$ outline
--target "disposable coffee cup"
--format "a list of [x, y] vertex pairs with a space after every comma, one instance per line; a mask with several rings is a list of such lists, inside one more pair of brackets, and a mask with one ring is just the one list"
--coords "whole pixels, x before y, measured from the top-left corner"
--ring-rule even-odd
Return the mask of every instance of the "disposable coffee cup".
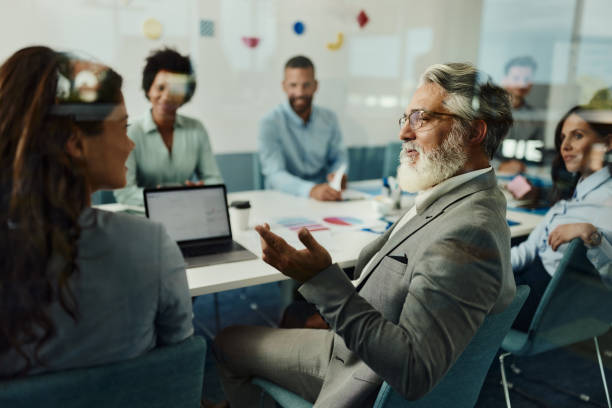
[[249, 229], [249, 218], [250, 210], [251, 206], [249, 201], [233, 201], [230, 205], [230, 217], [232, 221], [232, 225], [235, 230], [243, 231]]

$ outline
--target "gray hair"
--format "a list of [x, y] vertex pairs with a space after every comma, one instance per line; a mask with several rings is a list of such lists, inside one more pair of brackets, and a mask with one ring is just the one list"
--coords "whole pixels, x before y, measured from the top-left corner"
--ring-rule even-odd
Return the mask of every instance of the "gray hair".
[[426, 69], [421, 78], [421, 85], [428, 83], [434, 83], [442, 87], [448, 95], [443, 102], [450, 112], [461, 118], [463, 132], [471, 132], [473, 120], [484, 120], [487, 126], [487, 132], [483, 144], [483, 148], [488, 157], [492, 158], [502, 140], [506, 135], [513, 123], [511, 103], [508, 93], [502, 88], [494, 84], [489, 76], [476, 69], [471, 63], [449, 63], [445, 64], [435, 64]]

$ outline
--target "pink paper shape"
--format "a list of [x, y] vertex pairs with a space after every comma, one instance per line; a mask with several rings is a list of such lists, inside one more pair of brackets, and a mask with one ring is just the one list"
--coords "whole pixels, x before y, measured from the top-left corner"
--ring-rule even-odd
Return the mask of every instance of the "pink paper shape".
[[510, 183], [507, 184], [507, 188], [515, 197], [519, 199], [525, 196], [532, 188], [527, 179], [524, 176], [518, 175], [512, 179]]
[[327, 217], [323, 219], [325, 220], [324, 221], [329, 223], [332, 224], [345, 226], [352, 225], [341, 218], [337, 217]]
[[260, 38], [256, 37], [242, 37], [242, 40], [245, 45], [250, 48], [254, 48], [257, 47], [260, 41]]

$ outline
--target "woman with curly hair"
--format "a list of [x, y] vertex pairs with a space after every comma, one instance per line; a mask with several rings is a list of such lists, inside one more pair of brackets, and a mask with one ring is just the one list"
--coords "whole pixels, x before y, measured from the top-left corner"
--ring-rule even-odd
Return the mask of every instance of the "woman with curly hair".
[[0, 66], [0, 270], [0, 377], [6, 378], [76, 367], [91, 366], [138, 356], [159, 345], [181, 341], [193, 334], [191, 305], [182, 255], [162, 226], [139, 217], [102, 211], [90, 207], [90, 194], [96, 190], [118, 188], [125, 185], [125, 162], [134, 145], [126, 134], [127, 114], [121, 91], [122, 78], [109, 67], [37, 45], [19, 50]]
[[127, 187], [114, 192], [117, 202], [134, 205], [143, 205], [143, 188], [177, 184], [196, 185], [222, 183], [222, 178], [214, 157], [208, 135], [205, 128], [199, 120], [178, 114], [177, 110], [191, 99], [195, 91], [196, 83], [190, 59], [169, 48], [152, 51], [148, 58], [143, 72], [142, 87], [146, 97], [151, 103], [151, 109], [131, 124], [128, 130], [128, 136], [135, 142], [135, 147], [128, 160]]

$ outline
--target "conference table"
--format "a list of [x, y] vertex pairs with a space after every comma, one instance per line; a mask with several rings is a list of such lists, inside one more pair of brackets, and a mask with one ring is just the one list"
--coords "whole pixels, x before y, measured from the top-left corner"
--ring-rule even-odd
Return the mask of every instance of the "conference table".
[[[253, 228], [256, 224], [269, 223], [273, 232], [277, 233], [293, 246], [303, 248], [297, 237], [297, 232], [302, 226], [306, 226], [317, 240], [331, 253], [332, 261], [344, 268], [353, 267], [362, 248], [382, 234], [389, 225], [399, 217], [400, 212], [382, 217], [377, 211], [374, 196], [362, 195], [369, 198], [336, 202], [321, 202], [313, 199], [294, 196], [276, 191], [261, 190], [228, 193], [228, 202], [248, 200], [251, 205], [248, 230], [239, 230], [236, 226], [235, 220], [231, 220], [233, 239], [258, 256], [258, 259], [199, 267], [191, 267], [186, 270], [191, 297], [288, 279], [275, 269], [261, 260], [261, 247], [259, 237]], [[510, 209], [506, 212], [512, 238], [526, 236], [541, 221], [542, 216]], [[145, 209], [113, 204], [104, 204], [96, 207], [112, 211], [132, 211], [143, 215]], [[380, 184], [380, 180], [363, 183], [353, 183], [352, 186], [363, 186], [373, 182]], [[410, 197], [403, 197], [410, 202]]]
[[[259, 237], [252, 227], [265, 222], [270, 224], [273, 231], [279, 234], [291, 244], [299, 248], [303, 248], [297, 237], [297, 231], [300, 226], [308, 226], [314, 237], [331, 253], [332, 261], [344, 268], [354, 266], [360, 251], [365, 245], [378, 237], [393, 218], [380, 219], [381, 215], [377, 213], [371, 199], [367, 199], [335, 202], [322, 202], [307, 198], [297, 197], [276, 191], [256, 190], [228, 194], [228, 202], [239, 200], [249, 200], [251, 205], [248, 230], [232, 230], [235, 240], [258, 256], [259, 259], [200, 267], [188, 268], [187, 274], [191, 296], [196, 296], [288, 279], [283, 275], [261, 260], [261, 247]], [[541, 216], [519, 211], [508, 210], [507, 217], [510, 222], [510, 230], [512, 238], [527, 235], [542, 220]]]

